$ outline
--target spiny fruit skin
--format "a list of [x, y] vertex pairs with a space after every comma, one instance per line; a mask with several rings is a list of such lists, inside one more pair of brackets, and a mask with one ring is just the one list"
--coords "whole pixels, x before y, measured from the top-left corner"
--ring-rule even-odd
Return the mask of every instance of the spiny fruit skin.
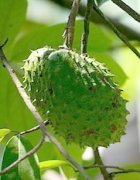
[[107, 147], [108, 145], [119, 141], [125, 130], [127, 110], [125, 108], [126, 101], [120, 96], [121, 92], [117, 84], [113, 82], [113, 76], [106, 67], [92, 58], [86, 57], [70, 50], [62, 49], [56, 50], [49, 48], [43, 48], [32, 52], [26, 61], [24, 67], [24, 81], [29, 92], [30, 97], [34, 104], [42, 115], [50, 119], [56, 133], [64, 137], [67, 143], [73, 142], [82, 146], [90, 146], [94, 148], [101, 146]]

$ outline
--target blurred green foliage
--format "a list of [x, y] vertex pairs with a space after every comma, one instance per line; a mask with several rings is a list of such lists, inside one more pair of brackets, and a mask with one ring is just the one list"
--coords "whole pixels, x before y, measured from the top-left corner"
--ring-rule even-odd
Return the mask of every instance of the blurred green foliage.
[[[9, 39], [8, 43], [4, 49], [7, 56], [12, 63], [18, 73], [19, 77], [22, 82], [22, 72], [19, 67], [23, 64], [22, 60], [26, 59], [30, 53], [30, 51], [35, 49], [40, 48], [46, 45], [56, 48], [60, 45], [62, 45], [64, 40], [61, 37], [65, 28], [66, 24], [60, 24], [53, 26], [49, 26], [39, 23], [32, 22], [25, 19], [26, 16], [27, 4], [26, 0], [0, 0], [0, 44], [7, 38]], [[20, 96], [16, 88], [4, 67], [1, 64], [0, 69], [0, 128], [7, 128], [16, 131], [20, 131], [31, 128], [36, 125], [36, 122], [30, 111], [27, 108]], [[116, 61], [110, 55], [110, 48], [114, 45], [116, 40], [108, 29], [104, 30], [103, 26], [98, 26], [94, 24], [90, 24], [90, 33], [88, 45], [88, 52], [90, 56], [94, 56], [98, 60], [106, 65], [115, 75], [115, 81], [119, 82], [120, 86], [124, 84], [127, 78], [127, 76], [124, 71]], [[41, 161], [45, 160], [58, 159], [64, 159], [60, 154], [54, 145], [47, 141], [39, 151], [39, 156]], [[74, 144], [66, 145], [63, 139], [59, 137], [57, 137], [73, 157], [79, 162], [84, 164], [81, 157], [84, 150]], [[80, 47], [81, 37], [83, 30], [83, 21], [77, 21], [75, 29], [74, 50], [80, 52]], [[33, 143], [31, 144], [36, 144], [41, 135], [39, 131], [28, 135], [27, 134], [27, 138]], [[69, 176], [78, 175], [69, 167], [64, 167], [64, 172]], [[94, 178], [98, 174], [99, 170], [95, 169], [96, 170], [88, 170], [89, 174]], [[125, 176], [127, 180], [129, 175], [123, 175], [123, 179]], [[117, 180], [122, 180], [122, 177], [120, 176]], [[82, 178], [79, 174], [79, 179], [83, 179]], [[134, 180], [134, 178], [130, 178]], [[49, 130], [53, 131], [52, 129]]]
[[25, 0], [10, 0], [6, 1], [2, 0], [0, 2], [0, 14], [1, 12], [0, 19], [0, 40], [1, 44], [6, 39], [8, 38], [8, 42], [6, 48], [9, 52], [12, 47], [12, 45], [21, 27], [23, 22], [24, 22], [26, 14], [27, 6], [27, 1]]

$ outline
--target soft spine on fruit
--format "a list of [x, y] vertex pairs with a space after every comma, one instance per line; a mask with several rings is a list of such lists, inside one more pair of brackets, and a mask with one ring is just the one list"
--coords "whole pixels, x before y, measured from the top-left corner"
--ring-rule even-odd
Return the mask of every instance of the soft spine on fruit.
[[38, 109], [42, 116], [51, 120], [51, 123], [56, 133], [63, 137], [67, 143], [73, 142], [82, 146], [90, 146], [94, 148], [101, 146], [107, 147], [110, 144], [120, 141], [121, 136], [125, 134], [125, 130], [127, 110], [125, 109], [126, 101], [121, 96], [121, 91], [118, 86], [113, 80], [113, 75], [104, 65], [91, 58], [79, 54], [73, 51], [64, 49], [56, 50], [47, 47], [33, 51], [25, 63], [24, 67], [24, 82], [31, 99]]

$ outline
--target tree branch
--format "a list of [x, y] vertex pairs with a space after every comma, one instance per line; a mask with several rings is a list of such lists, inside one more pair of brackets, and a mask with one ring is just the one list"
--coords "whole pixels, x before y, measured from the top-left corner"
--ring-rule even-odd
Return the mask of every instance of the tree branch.
[[63, 147], [55, 137], [47, 130], [45, 124], [44, 126], [44, 122], [42, 118], [38, 112], [35, 107], [31, 102], [29, 97], [24, 89], [22, 84], [19, 80], [15, 72], [9, 63], [3, 51], [3, 47], [5, 44], [4, 45], [0, 45], [0, 59], [2, 62], [4, 66], [7, 70], [13, 81], [16, 86], [18, 91], [20, 95], [24, 101], [26, 105], [33, 115], [37, 121], [39, 126], [42, 133], [43, 138], [47, 137], [57, 148], [66, 159], [77, 168], [80, 173], [84, 176], [86, 180], [87, 180], [91, 179], [89, 177], [82, 166], [73, 159]]
[[107, 171], [105, 166], [104, 166], [101, 158], [97, 147], [94, 151], [95, 158], [95, 162], [100, 166], [97, 167], [99, 167], [102, 174], [104, 178], [104, 180], [112, 180], [112, 178]]
[[121, 0], [112, 0], [112, 2], [116, 4], [118, 6], [128, 14], [134, 19], [139, 22], [140, 22], [140, 15], [129, 6], [124, 2]]
[[122, 171], [118, 171], [109, 173], [111, 177], [113, 177], [118, 174], [132, 173], [140, 173], [140, 169], [123, 169]]
[[73, 41], [74, 37], [74, 33], [75, 23], [76, 15], [77, 15], [80, 3], [80, 0], [73, 0], [73, 2], [72, 6], [68, 20], [66, 29], [65, 30], [64, 35], [63, 35], [65, 39], [64, 46], [65, 44], [68, 48], [72, 48]]
[[113, 177], [115, 175], [121, 173], [119, 174], [126, 173], [140, 173], [140, 169], [129, 169], [123, 168], [118, 166], [106, 165], [93, 164], [89, 166], [84, 166], [84, 169], [98, 168], [103, 167], [107, 169], [116, 169], [120, 171], [117, 171], [109, 173], [109, 175]]
[[115, 34], [127, 45], [125, 46], [128, 46], [137, 57], [140, 58], [140, 54], [138, 50], [132, 45], [131, 44], [127, 38], [127, 37], [122, 34], [111, 22], [107, 17], [105, 17], [101, 10], [96, 6], [95, 2], [93, 2], [93, 7], [97, 14], [98, 13], [99, 14], [101, 18], [105, 21]]
[[[140, 40], [140, 33], [139, 33], [135, 31], [129, 27], [124, 25], [116, 20], [117, 19], [110, 18], [109, 19], [121, 33], [125, 34], [125, 36], [127, 36], [129, 40]], [[103, 24], [103, 25], [108, 27], [108, 23], [107, 25], [106, 22], [94, 11], [91, 12], [90, 21], [97, 24]], [[54, 2], [62, 7], [69, 8], [70, 10], [71, 6], [71, 0], [50, 0], [48, 1]], [[80, 15], [84, 17], [85, 15], [86, 7], [81, 3], [79, 7], [79, 11], [78, 12]], [[45, 0], [47, 1], [49, 0]]]
[[87, 53], [87, 45], [89, 33], [89, 20], [92, 8], [92, 6], [93, 0], [87, 0], [87, 5], [84, 21], [84, 31], [82, 36], [81, 45], [81, 53]]
[[19, 159], [15, 161], [7, 167], [0, 171], [0, 176], [6, 173], [13, 168], [19, 164], [19, 163], [27, 158], [32, 155], [39, 150], [39, 149], [42, 145], [44, 141], [44, 140], [43, 136], [40, 141], [33, 149], [26, 153], [26, 155]]
[[[38, 125], [30, 129], [23, 131], [19, 133], [16, 134], [19, 135], [17, 134], [22, 135], [26, 134], [31, 133], [40, 129], [40, 125]], [[47, 120], [43, 122], [45, 126], [49, 125], [50, 124], [49, 120]]]
[[140, 169], [126, 169], [118, 166], [108, 165], [103, 165], [93, 164], [89, 166], [84, 166], [84, 169], [88, 169], [95, 168], [104, 167], [110, 169], [115, 169], [123, 171], [124, 169], [124, 171], [128, 170], [131, 171], [135, 171], [140, 172]]

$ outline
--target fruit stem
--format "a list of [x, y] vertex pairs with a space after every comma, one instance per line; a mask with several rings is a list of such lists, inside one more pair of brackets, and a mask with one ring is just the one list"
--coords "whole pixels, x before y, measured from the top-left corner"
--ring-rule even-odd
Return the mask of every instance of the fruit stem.
[[99, 167], [102, 174], [104, 178], [104, 180], [113, 180], [111, 176], [109, 174], [106, 169], [106, 166], [105, 168], [102, 160], [100, 156], [98, 148], [97, 148], [95, 149], [94, 150], [95, 160], [96, 164], [101, 165], [100, 167]]

